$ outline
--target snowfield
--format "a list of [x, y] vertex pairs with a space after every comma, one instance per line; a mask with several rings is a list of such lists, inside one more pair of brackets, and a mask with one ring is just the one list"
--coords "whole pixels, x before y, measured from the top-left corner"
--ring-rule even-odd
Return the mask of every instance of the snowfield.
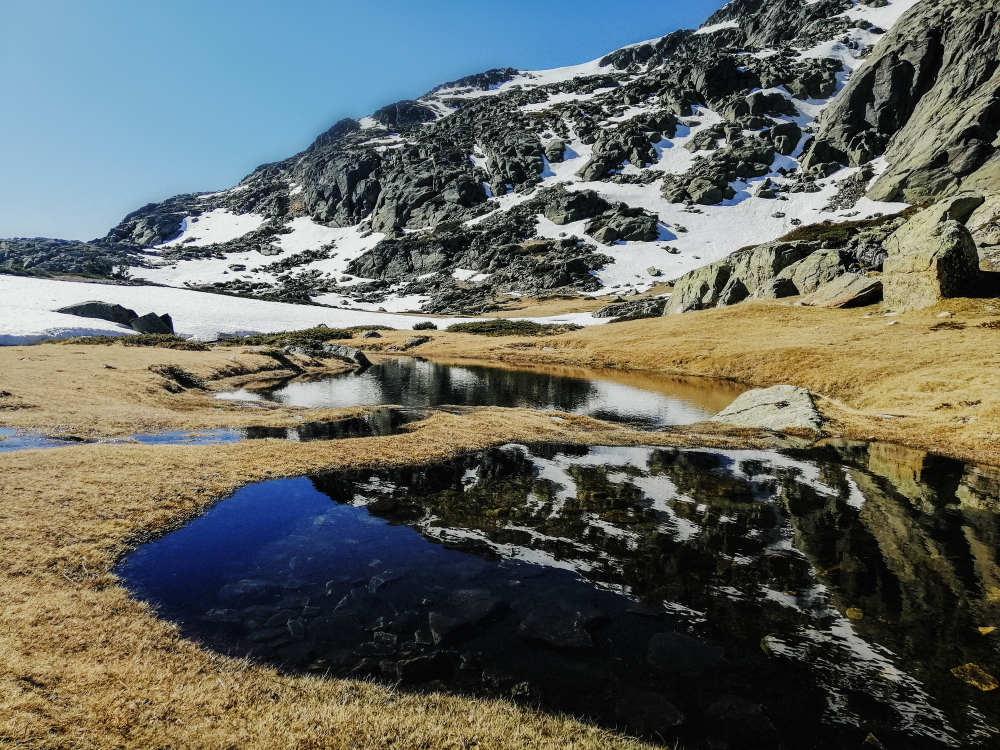
[[[114, 323], [52, 312], [59, 308], [84, 301], [99, 300], [123, 305], [142, 315], [151, 312], [171, 314], [177, 335], [201, 341], [212, 341], [221, 337], [296, 330], [323, 325], [333, 328], [373, 325], [382, 325], [400, 329], [409, 329], [426, 318], [396, 314], [292, 304], [248, 299], [166, 287], [134, 286], [88, 283], [0, 275], [0, 345], [25, 345], [51, 339], [96, 335], [128, 335], [135, 332]], [[573, 323], [583, 325], [601, 324], [608, 321], [583, 313], [542, 318], [523, 318], [541, 323]], [[460, 322], [469, 322], [477, 318], [449, 318], [440, 322], [442, 326]]]

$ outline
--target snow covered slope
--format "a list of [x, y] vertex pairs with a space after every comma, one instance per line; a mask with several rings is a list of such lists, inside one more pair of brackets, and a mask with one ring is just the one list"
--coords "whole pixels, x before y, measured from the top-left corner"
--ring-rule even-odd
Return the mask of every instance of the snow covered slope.
[[683, 31], [623, 48], [590, 63], [547, 71], [494, 70], [440, 86], [418, 100], [394, 103], [365, 118], [338, 122], [302, 154], [257, 169], [234, 188], [217, 193], [184, 195], [138, 209], [98, 243], [130, 259], [132, 276], [175, 287], [219, 291], [273, 300], [316, 301], [359, 309], [473, 315], [494, 310], [510, 295], [638, 293], [719, 259], [742, 247], [778, 238], [802, 224], [863, 218], [900, 211], [905, 204], [871, 202], [864, 189], [887, 168], [883, 159], [848, 169], [807, 152], [819, 118], [891, 26], [921, 0], [831, 0], [733, 0], [696, 32]]
[[[332, 328], [372, 325], [384, 325], [399, 329], [410, 329], [423, 318], [248, 299], [195, 291], [160, 287], [96, 284], [0, 275], [0, 346], [38, 343], [43, 340], [95, 335], [130, 335], [135, 331], [115, 323], [52, 312], [57, 308], [85, 301], [100, 300], [134, 309], [141, 315], [151, 312], [171, 314], [178, 335], [208, 342], [226, 336], [298, 330], [323, 325]], [[600, 324], [606, 322], [585, 313], [530, 319], [542, 323]], [[470, 319], [453, 319], [447, 323], [460, 322]]]

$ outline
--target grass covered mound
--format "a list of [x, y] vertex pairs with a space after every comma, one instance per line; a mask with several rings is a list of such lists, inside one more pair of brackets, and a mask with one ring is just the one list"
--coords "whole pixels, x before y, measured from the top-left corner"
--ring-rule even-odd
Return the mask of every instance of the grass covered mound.
[[190, 341], [174, 335], [164, 334], [136, 334], [119, 336], [111, 335], [101, 335], [60, 339], [45, 343], [51, 343], [77, 345], [107, 345], [118, 344], [128, 347], [151, 347], [192, 351], [206, 351], [210, 348], [202, 342]]
[[556, 335], [571, 331], [580, 330], [582, 326], [574, 324], [540, 324], [535, 322], [523, 320], [492, 319], [451, 325], [445, 330], [449, 332], [464, 333], [487, 336], [547, 336]]
[[358, 326], [341, 329], [322, 327], [291, 331], [263, 334], [253, 334], [244, 336], [221, 339], [218, 344], [225, 346], [299, 346], [310, 348], [331, 340], [338, 340], [351, 339], [355, 333], [370, 330], [395, 330], [387, 326]]
[[826, 221], [819, 223], [800, 226], [791, 232], [781, 237], [779, 241], [815, 241], [822, 242], [831, 247], [837, 247], [847, 243], [851, 238], [864, 231], [884, 226], [898, 218], [909, 219], [914, 215], [930, 205], [926, 203], [909, 207], [901, 212], [862, 220], [841, 222]]

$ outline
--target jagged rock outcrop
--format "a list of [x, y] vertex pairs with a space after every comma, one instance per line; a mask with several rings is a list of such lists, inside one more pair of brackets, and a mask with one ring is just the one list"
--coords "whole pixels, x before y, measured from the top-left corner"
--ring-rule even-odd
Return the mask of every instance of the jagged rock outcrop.
[[158, 315], [153, 312], [140, 316], [133, 310], [120, 305], [101, 301], [87, 301], [60, 308], [54, 311], [59, 313], [81, 317], [104, 320], [132, 328], [136, 332], [146, 334], [160, 334], [171, 335], [175, 333], [171, 316], [167, 314]]
[[722, 260], [687, 274], [678, 281], [664, 311], [664, 315], [674, 314], [720, 306], [732, 305], [746, 300], [760, 290], [777, 291], [770, 284], [780, 273], [813, 252], [818, 247], [813, 242], [785, 242], [779, 241], [735, 253]]
[[131, 248], [115, 245], [109, 246], [103, 243], [39, 238], [0, 239], [0, 267], [5, 269], [92, 275], [109, 277], [126, 276], [129, 268], [138, 260]]
[[885, 37], [867, 63], [859, 69], [821, 117], [822, 127], [803, 165], [809, 167], [834, 159], [842, 163], [863, 164], [884, 153], [890, 167], [868, 191], [871, 198], [885, 200], [901, 200], [916, 203], [970, 189], [995, 186], [1000, 175], [1000, 162], [996, 158], [1000, 121], [1000, 61], [997, 54], [996, 28], [1000, 20], [1000, 10], [995, 3], [964, 0], [938, 0], [918, 3]]
[[82, 317], [104, 320], [128, 326], [139, 316], [135, 311], [120, 305], [101, 301], [87, 301], [56, 309], [54, 312]]

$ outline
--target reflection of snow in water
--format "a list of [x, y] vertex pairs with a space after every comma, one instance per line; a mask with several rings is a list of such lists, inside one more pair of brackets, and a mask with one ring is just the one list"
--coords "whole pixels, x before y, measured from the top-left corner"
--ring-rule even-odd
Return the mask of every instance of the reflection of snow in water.
[[[851, 622], [833, 607], [830, 592], [817, 578], [811, 565], [812, 586], [796, 592], [784, 592], [754, 583], [713, 586], [715, 596], [743, 602], [766, 601], [795, 610], [808, 620], [781, 635], [768, 635], [762, 644], [772, 657], [792, 659], [807, 667], [827, 697], [826, 721], [859, 726], [864, 722], [849, 706], [848, 694], [863, 691], [896, 711], [898, 730], [957, 746], [956, 731], [917, 679], [899, 667], [891, 652], [858, 636]], [[525, 503], [532, 512], [556, 520], [577, 496], [578, 484], [574, 471], [597, 468], [608, 485], [633, 488], [637, 503], [656, 519], [658, 531], [681, 544], [693, 542], [703, 533], [703, 526], [674, 510], [677, 502], [689, 506], [698, 501], [679, 492], [671, 478], [650, 471], [656, 448], [594, 447], [582, 456], [560, 452], [548, 457], [535, 456], [528, 446], [510, 445], [502, 450], [519, 454], [532, 464], [535, 481], [549, 485], [546, 492], [530, 491]], [[757, 543], [758, 554], [729, 555], [734, 564], [748, 566], [775, 552], [806, 559], [794, 545], [795, 533], [779, 502], [783, 487], [793, 482], [849, 508], [845, 513], [857, 513], [865, 497], [843, 466], [834, 479], [841, 487], [832, 486], [822, 478], [829, 475], [829, 467], [775, 452], [692, 450], [685, 452], [711, 454], [719, 458], [719, 475], [743, 479], [754, 487], [754, 505], [770, 505], [779, 521], [777, 530], [745, 529], [743, 538]], [[485, 531], [442, 527], [435, 518], [425, 518], [417, 527], [427, 536], [445, 542], [472, 541], [505, 558], [574, 571], [585, 577], [600, 569], [605, 574], [623, 571], [623, 560], [607, 552], [602, 541], [635, 550], [643, 541], [642, 534], [592, 511], [576, 516], [586, 530], [574, 538], [549, 536], [528, 525], [508, 523], [504, 529], [518, 533], [521, 544], [497, 543]], [[693, 623], [704, 621], [705, 615], [678, 602], [669, 602], [663, 608]], [[700, 522], [739, 523], [738, 519], [712, 511], [710, 506], [698, 505]], [[479, 469], [468, 469], [462, 480], [466, 492], [487, 480]], [[598, 587], [631, 595], [629, 585], [595, 580]]]
[[568, 377], [540, 372], [483, 367], [442, 365], [414, 358], [405, 358], [382, 363], [363, 371], [340, 374], [313, 380], [288, 382], [275, 389], [264, 389], [255, 394], [245, 389], [217, 396], [237, 400], [263, 398], [298, 407], [319, 408], [392, 404], [411, 406], [461, 405], [518, 407], [549, 411], [564, 411], [613, 420], [634, 421], [658, 425], [696, 423], [713, 415], [714, 411], [691, 401], [687, 394], [669, 395], [609, 381]]

